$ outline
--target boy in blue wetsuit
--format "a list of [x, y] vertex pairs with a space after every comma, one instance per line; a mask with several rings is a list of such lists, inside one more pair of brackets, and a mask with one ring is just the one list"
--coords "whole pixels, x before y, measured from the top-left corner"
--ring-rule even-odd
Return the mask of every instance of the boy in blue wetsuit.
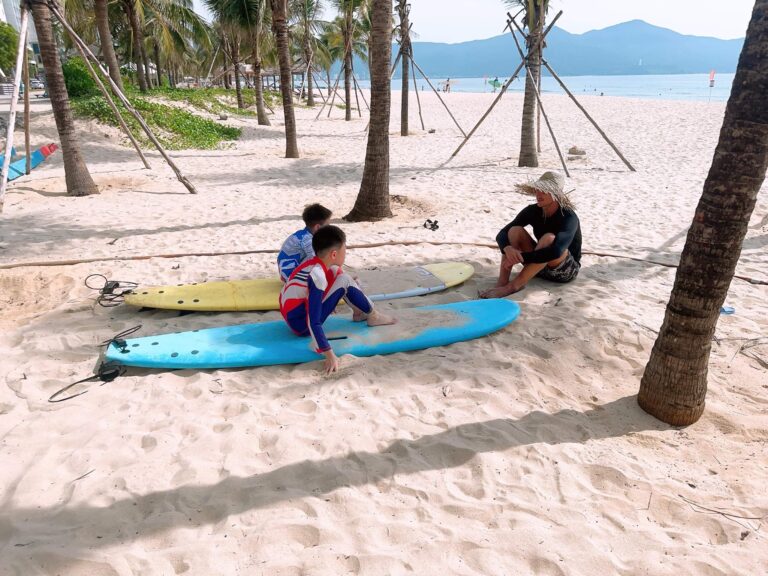
[[315, 351], [325, 356], [324, 370], [328, 373], [338, 370], [339, 362], [324, 333], [323, 324], [342, 298], [353, 310], [353, 321], [366, 320], [369, 326], [393, 324], [394, 319], [375, 310], [372, 302], [362, 291], [353, 278], [343, 271], [346, 251], [346, 238], [344, 232], [336, 226], [327, 225], [317, 231], [312, 240], [315, 256], [297, 267], [283, 287], [279, 299], [281, 313], [291, 330], [299, 336], [311, 336]]
[[332, 211], [317, 203], [306, 206], [302, 214], [302, 218], [305, 224], [305, 228], [292, 234], [285, 240], [277, 257], [278, 271], [282, 281], [286, 282], [296, 267], [315, 256], [312, 244], [313, 235], [322, 227], [328, 225], [332, 214]]

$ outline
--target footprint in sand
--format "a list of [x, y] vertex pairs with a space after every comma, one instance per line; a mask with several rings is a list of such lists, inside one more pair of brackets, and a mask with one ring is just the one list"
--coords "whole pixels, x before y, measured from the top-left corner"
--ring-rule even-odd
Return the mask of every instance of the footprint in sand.
[[148, 452], [153, 450], [157, 445], [157, 440], [153, 436], [149, 435], [143, 435], [141, 442], [141, 446], [144, 450]]

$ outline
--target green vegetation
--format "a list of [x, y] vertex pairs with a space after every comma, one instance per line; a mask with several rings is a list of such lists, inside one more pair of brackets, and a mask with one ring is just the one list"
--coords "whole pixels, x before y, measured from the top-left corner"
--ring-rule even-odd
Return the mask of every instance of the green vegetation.
[[7, 75], [15, 66], [19, 37], [15, 29], [5, 22], [0, 22], [0, 67]]
[[[185, 103], [197, 108], [213, 114], [224, 113], [242, 116], [255, 117], [255, 93], [251, 90], [243, 90], [243, 97], [245, 106], [254, 110], [237, 108], [234, 91], [221, 88], [173, 88], [163, 87], [150, 90], [151, 95], [173, 101]], [[264, 100], [267, 105], [272, 106], [276, 94], [264, 92]]]
[[[142, 116], [163, 146], [171, 150], [190, 149], [215, 149], [224, 141], [238, 139], [242, 131], [238, 128], [229, 127], [174, 107], [151, 102], [144, 98], [129, 94], [130, 102]], [[108, 104], [101, 95], [72, 99], [72, 108], [78, 116], [97, 119], [101, 122], [114, 126], [120, 126]], [[121, 104], [117, 105], [128, 126], [140, 142], [145, 145], [149, 143], [137, 122], [124, 108]]]
[[92, 77], [86, 64], [81, 57], [72, 57], [62, 64], [62, 69], [67, 92], [71, 98], [77, 98], [90, 96], [94, 96], [100, 93], [99, 89]]

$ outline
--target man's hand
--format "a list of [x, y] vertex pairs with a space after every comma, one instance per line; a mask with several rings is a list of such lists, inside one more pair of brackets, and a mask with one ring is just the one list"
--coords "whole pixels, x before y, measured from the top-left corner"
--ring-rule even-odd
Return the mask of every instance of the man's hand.
[[338, 371], [340, 366], [340, 362], [338, 357], [337, 357], [332, 349], [331, 349], [323, 353], [325, 356], [324, 366], [323, 369], [325, 374], [330, 374]]
[[523, 259], [522, 252], [516, 249], [511, 246], [504, 247], [504, 253], [506, 258], [506, 262], [510, 269], [511, 268], [518, 263], [523, 264]]

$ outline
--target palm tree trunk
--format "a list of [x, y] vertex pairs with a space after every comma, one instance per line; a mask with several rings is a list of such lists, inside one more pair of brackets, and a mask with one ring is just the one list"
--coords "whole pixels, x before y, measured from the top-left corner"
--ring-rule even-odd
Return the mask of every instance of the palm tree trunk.
[[327, 97], [331, 97], [332, 91], [331, 83], [330, 66], [324, 71], [326, 72], [327, 88]]
[[345, 218], [350, 221], [377, 220], [392, 216], [389, 193], [389, 130], [391, 97], [389, 72], [391, 56], [391, 24], [392, 0], [377, 0], [373, 4], [371, 16], [371, 51], [370, 59], [371, 81], [370, 123], [365, 162], [360, 190], [353, 209]]
[[398, 0], [398, 12], [400, 16], [400, 26], [402, 69], [401, 100], [401, 136], [407, 136], [409, 132], [409, 77], [410, 55], [409, 27], [408, 16], [407, 0]]
[[139, 30], [140, 46], [141, 55], [144, 66], [145, 75], [146, 81], [148, 88], [152, 88], [153, 82], [152, 83], [151, 69], [147, 52], [145, 44], [145, 38], [144, 33], [142, 28], [140, 26]]
[[[315, 101], [313, 91], [314, 91], [311, 60], [307, 70], [307, 104], [310, 108], [315, 106]], [[312, 57], [310, 54], [310, 58]]]
[[261, 76], [262, 67], [261, 63], [259, 43], [260, 39], [257, 34], [257, 36], [254, 40], [253, 58], [254, 58], [254, 82], [255, 98], [257, 111], [258, 125], [270, 126], [271, 125], [266, 112], [263, 95], [263, 86]]
[[518, 165], [522, 167], [538, 167], [538, 158], [536, 140], [536, 123], [537, 101], [534, 80], [538, 85], [537, 71], [539, 71], [541, 58], [539, 40], [539, 35], [534, 31], [539, 29], [538, 24], [529, 35], [527, 44], [528, 56], [528, 70], [526, 74], [524, 99], [522, 119], [520, 151]]
[[118, 62], [114, 49], [113, 42], [108, 19], [107, 0], [95, 0], [94, 4], [96, 23], [99, 35], [102, 55], [107, 65], [110, 76], [122, 92], [123, 88], [122, 79]]
[[351, 25], [348, 25], [344, 33], [344, 44], [345, 48], [344, 61], [344, 79], [345, 101], [345, 121], [351, 121], [352, 117], [351, 110], [351, 83], [352, 61], [351, 36], [352, 32]]
[[704, 411], [707, 386], [707, 372], [713, 334], [738, 261], [750, 218], [768, 167], [768, 71], [768, 0], [756, 0], [739, 62], [714, 158], [686, 240], [664, 321], [642, 378], [638, 399], [639, 404], [647, 412], [670, 425], [687, 425], [696, 422]]
[[286, 158], [299, 158], [299, 153], [297, 141], [295, 118], [292, 99], [292, 71], [287, 21], [287, 0], [270, 0], [272, 11], [272, 26], [276, 40], [280, 72], [280, 84], [285, 120], [286, 146]]
[[131, 0], [123, 0], [123, 7], [128, 19], [132, 34], [132, 49], [134, 62], [136, 67], [137, 81], [141, 92], [147, 92], [147, 83], [144, 69], [140, 43], [140, 26], [138, 16]]
[[238, 109], [244, 109], [245, 107], [243, 99], [239, 68], [240, 64], [239, 53], [239, 48], [240, 40], [237, 35], [233, 35], [232, 44], [232, 57], [234, 72], [234, 78]]
[[47, 5], [41, 2], [31, 2], [30, 5], [46, 75], [48, 90], [63, 154], [67, 192], [71, 196], [82, 196], [98, 193], [98, 189], [91, 176], [81, 154], [67, 92], [51, 21], [51, 14]]
[[154, 43], [153, 41], [154, 58], [156, 69], [156, 78], [157, 86], [160, 87], [162, 83], [161, 78], [161, 65], [159, 47], [156, 41]]
[[227, 52], [228, 46], [227, 48], [225, 42], [225, 47], [222, 51], [223, 57], [223, 66], [224, 70], [223, 77], [224, 86], [226, 90], [230, 90], [231, 86], [229, 74], [228, 61]]

